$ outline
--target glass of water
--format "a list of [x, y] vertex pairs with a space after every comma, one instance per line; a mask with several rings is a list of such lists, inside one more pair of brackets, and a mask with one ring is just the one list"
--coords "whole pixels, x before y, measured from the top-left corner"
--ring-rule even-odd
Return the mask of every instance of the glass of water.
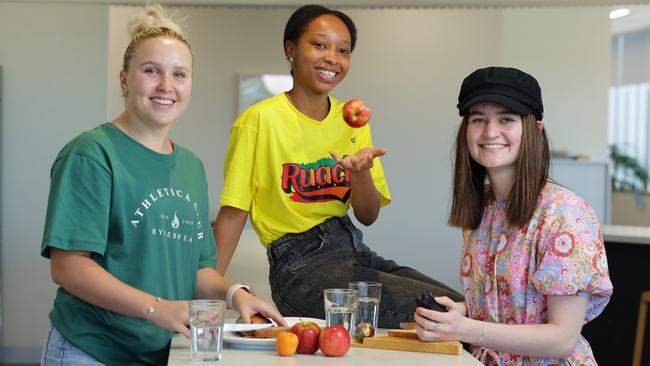
[[326, 318], [326, 326], [331, 326], [339, 324], [346, 328], [350, 333], [354, 333], [355, 320], [358, 295], [358, 291], [353, 289], [324, 289], [324, 306]]
[[359, 295], [358, 299], [356, 315], [356, 320], [357, 324], [364, 322], [372, 324], [373, 328], [376, 330], [378, 326], [379, 308], [381, 297], [381, 290], [382, 284], [378, 282], [359, 281], [357, 282], [352, 282], [348, 283], [350, 289], [354, 289], [358, 291]]
[[191, 337], [191, 355], [192, 361], [213, 361], [220, 360], [222, 356], [224, 318], [226, 307], [226, 302], [219, 300], [193, 300], [189, 302], [189, 317]]

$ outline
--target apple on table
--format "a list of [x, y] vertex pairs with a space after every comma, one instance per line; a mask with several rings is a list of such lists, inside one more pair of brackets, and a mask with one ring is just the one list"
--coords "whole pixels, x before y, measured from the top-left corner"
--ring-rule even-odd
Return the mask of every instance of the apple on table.
[[316, 352], [319, 348], [319, 338], [321, 331], [320, 327], [313, 322], [309, 321], [303, 321], [292, 325], [291, 332], [297, 335], [298, 339], [298, 343], [297, 352], [301, 354], [312, 354]]
[[339, 324], [322, 329], [319, 339], [320, 350], [327, 356], [338, 357], [345, 355], [348, 351], [350, 347], [350, 335], [347, 329], [341, 325]]

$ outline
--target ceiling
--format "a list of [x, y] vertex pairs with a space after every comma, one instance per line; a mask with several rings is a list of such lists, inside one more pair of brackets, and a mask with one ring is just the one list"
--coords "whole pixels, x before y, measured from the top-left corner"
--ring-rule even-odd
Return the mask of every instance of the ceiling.
[[[571, 6], [614, 5], [621, 4], [621, 1], [611, 0], [321, 0], [313, 2], [327, 6], [352, 7], [441, 7], [452, 8], [481, 7], [529, 7], [552, 6]], [[305, 4], [306, 0], [158, 0], [155, 2], [167, 5], [209, 5], [232, 6], [254, 6], [277, 7], [295, 7]], [[94, 3], [117, 4], [129, 4], [142, 5], [144, 0], [23, 0], [23, 2], [64, 3]], [[627, 4], [650, 4], [650, 1], [626, 1]]]
[[[318, 0], [314, 1], [308, 0], [152, 0], [164, 5], [191, 6], [253, 7], [280, 8], [295, 8], [306, 3], [316, 3], [330, 7], [353, 8], [486, 8], [558, 7], [565, 6], [607, 6], [613, 8], [619, 8], [623, 2], [626, 7], [631, 9], [631, 15], [611, 21], [612, 34], [618, 34], [638, 31], [644, 29], [650, 29], [650, 0], [643, 1], [609, 0]], [[23, 2], [40, 3], [82, 3], [91, 4], [140, 5], [151, 0], [19, 0]]]

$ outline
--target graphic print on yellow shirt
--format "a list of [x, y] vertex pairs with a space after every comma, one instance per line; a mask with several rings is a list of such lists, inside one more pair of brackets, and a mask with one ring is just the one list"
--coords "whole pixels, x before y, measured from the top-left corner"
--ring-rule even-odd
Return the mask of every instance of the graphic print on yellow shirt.
[[302, 203], [319, 202], [324, 202], [336, 200], [346, 204], [350, 196], [349, 177], [349, 172], [338, 165], [334, 159], [330, 158], [324, 158], [312, 163], [307, 164], [291, 163], [287, 163], [283, 164], [282, 184], [282, 189], [285, 193], [290, 194], [289, 198], [293, 201]]
[[[340, 156], [351, 155], [363, 148], [373, 146], [369, 124], [361, 128], [351, 128], [342, 120], [342, 102], [330, 97], [330, 113], [321, 121], [314, 120], [299, 112], [282, 93], [254, 105], [241, 114], [232, 126], [224, 167], [225, 182], [220, 202], [222, 206], [230, 206], [249, 212], [252, 224], [264, 246], [286, 234], [303, 232], [331, 217], [341, 217], [347, 213], [351, 201], [348, 171], [336, 165], [329, 152], [334, 152]], [[382, 207], [391, 200], [380, 159], [375, 159], [370, 172], [374, 183], [381, 197]]]

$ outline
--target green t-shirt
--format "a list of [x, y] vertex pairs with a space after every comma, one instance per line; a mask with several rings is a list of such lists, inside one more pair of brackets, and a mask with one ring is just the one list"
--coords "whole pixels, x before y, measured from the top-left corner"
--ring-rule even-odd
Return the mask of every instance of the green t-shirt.
[[[173, 154], [159, 154], [145, 147], [129, 137], [110, 122], [96, 128], [83, 133], [66, 145], [56, 158], [51, 171], [51, 182], [41, 255], [49, 258], [51, 247], [67, 250], [91, 252], [91, 258], [122, 282], [146, 292], [170, 300], [192, 300], [195, 290], [196, 274], [199, 269], [216, 266], [216, 250], [209, 220], [207, 183], [202, 162], [187, 149], [175, 144]], [[59, 287], [49, 319], [65, 338], [77, 347], [107, 365], [147, 364], [165, 364], [172, 333], [147, 322], [143, 319], [122, 315], [91, 305]]]

